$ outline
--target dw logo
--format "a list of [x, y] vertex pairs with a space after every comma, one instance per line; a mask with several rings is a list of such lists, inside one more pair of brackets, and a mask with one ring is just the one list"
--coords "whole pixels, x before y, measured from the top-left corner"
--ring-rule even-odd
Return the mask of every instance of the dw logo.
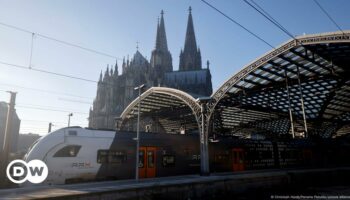
[[43, 182], [47, 177], [48, 175], [48, 168], [46, 164], [40, 160], [31, 160], [30, 162], [26, 163], [25, 161], [21, 160], [12, 160], [7, 167], [6, 172], [8, 179], [14, 183], [19, 184], [23, 183], [28, 180], [30, 182], [36, 184]]

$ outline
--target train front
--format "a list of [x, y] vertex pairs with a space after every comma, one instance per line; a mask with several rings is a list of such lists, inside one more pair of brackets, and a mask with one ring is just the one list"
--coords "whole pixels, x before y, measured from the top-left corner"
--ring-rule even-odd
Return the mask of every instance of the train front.
[[[29, 161], [35, 160], [39, 160], [47, 164], [47, 153], [55, 147], [63, 143], [64, 143], [64, 134], [67, 128], [63, 128], [52, 132], [42, 137], [35, 142], [28, 150], [28, 151], [24, 157], [24, 160], [27, 164], [31, 162]], [[21, 187], [25, 187], [37, 185], [47, 185], [52, 183], [51, 179], [53, 179], [52, 175], [50, 172], [54, 166], [49, 166], [47, 165], [49, 171], [48, 176], [45, 181], [44, 181], [39, 184], [34, 184], [29, 181], [27, 181], [20, 185]], [[40, 168], [35, 169], [34, 165], [33, 168], [28, 170], [27, 173], [27, 178], [34, 175], [28, 173], [32, 173], [36, 176], [40, 176], [42, 172], [42, 169]]]

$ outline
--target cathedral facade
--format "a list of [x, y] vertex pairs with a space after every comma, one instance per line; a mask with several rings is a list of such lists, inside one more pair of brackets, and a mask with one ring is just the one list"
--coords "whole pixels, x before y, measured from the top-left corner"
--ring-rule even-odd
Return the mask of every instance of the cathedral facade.
[[172, 61], [172, 57], [168, 49], [163, 12], [157, 26], [157, 30], [155, 48], [152, 52], [150, 62], [137, 50], [132, 58], [123, 59], [122, 68], [122, 72], [119, 73], [117, 63], [109, 69], [108, 65], [104, 75], [101, 71], [97, 87], [97, 94], [89, 113], [89, 127], [96, 129], [115, 129], [115, 118], [120, 116], [123, 111], [138, 95], [138, 92], [133, 89], [141, 84], [145, 84], [147, 88], [158, 86], [168, 87], [178, 89], [188, 93], [196, 98], [202, 96], [210, 96], [212, 93], [212, 87], [211, 76], [208, 60], [206, 68], [202, 68], [202, 63], [200, 49], [197, 47], [191, 10], [190, 6], [189, 11], [186, 35], [184, 48], [180, 53], [179, 68], [178, 72], [173, 70]]

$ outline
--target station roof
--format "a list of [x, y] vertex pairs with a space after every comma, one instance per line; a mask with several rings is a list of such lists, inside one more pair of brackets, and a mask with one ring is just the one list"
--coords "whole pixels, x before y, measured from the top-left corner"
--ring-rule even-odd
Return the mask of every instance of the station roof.
[[[186, 93], [176, 89], [161, 87], [152, 87], [143, 93], [140, 97], [141, 101], [140, 108], [140, 115], [143, 119], [143, 123], [148, 123], [144, 121], [159, 122], [164, 132], [173, 134], [180, 133], [180, 128], [184, 129], [191, 132], [198, 132], [197, 114], [200, 112], [200, 108], [198, 104], [194, 98], [190, 95]], [[138, 105], [139, 99], [137, 98], [132, 102], [131, 102], [121, 115], [121, 121], [122, 123], [120, 128], [124, 130], [135, 130], [135, 127], [131, 127], [136, 124], [137, 117], [138, 111]]]
[[211, 96], [213, 100], [210, 105], [210, 109], [213, 114], [216, 132], [244, 135], [245, 131], [252, 132], [260, 132], [284, 134], [290, 133], [291, 128], [289, 109], [291, 109], [294, 122], [295, 132], [304, 132], [303, 114], [301, 96], [303, 100], [308, 131], [312, 135], [319, 135], [323, 137], [335, 136], [338, 129], [342, 128], [342, 132], [349, 132], [349, 129], [344, 130], [343, 126], [350, 123], [350, 31], [336, 32], [301, 36], [287, 42], [267, 53], [246, 66], [239, 72], [231, 77]]
[[[244, 137], [255, 133], [273, 137], [278, 136], [289, 136], [292, 130], [291, 121], [292, 116], [295, 133], [301, 135], [305, 132], [304, 113], [309, 136], [318, 136], [326, 138], [344, 135], [350, 132], [350, 31], [335, 32], [300, 36], [286, 42], [263, 55], [244, 67], [225, 82], [217, 91], [212, 94], [211, 99], [207, 105], [207, 116], [213, 123], [212, 133], [226, 135], [232, 135]], [[186, 131], [198, 131], [200, 122], [200, 107], [198, 103], [191, 95], [175, 89], [159, 87], [152, 87], [141, 95], [141, 115], [144, 120], [148, 118], [158, 121], [166, 133], [179, 133], [179, 127], [185, 126]], [[121, 116], [121, 126], [123, 130], [136, 129], [132, 127], [136, 124], [139, 99], [135, 99], [124, 111]]]

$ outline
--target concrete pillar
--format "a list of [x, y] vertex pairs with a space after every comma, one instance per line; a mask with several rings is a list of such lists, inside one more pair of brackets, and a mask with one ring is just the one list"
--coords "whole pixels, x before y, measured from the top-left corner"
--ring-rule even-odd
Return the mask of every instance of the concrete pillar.
[[8, 161], [8, 157], [10, 152], [10, 148], [12, 137], [12, 123], [14, 111], [15, 102], [16, 96], [16, 92], [9, 92], [11, 96], [10, 99], [9, 107], [8, 108], [7, 119], [6, 123], [3, 147], [3, 161], [7, 166]]
[[2, 187], [6, 185], [6, 179], [7, 181], [6, 174], [6, 168], [9, 161], [9, 156], [12, 137], [12, 122], [13, 118], [16, 95], [16, 93], [14, 92], [9, 92], [11, 96], [10, 99], [9, 107], [8, 108], [7, 119], [5, 128], [5, 132], [3, 144], [3, 148], [1, 149], [0, 150], [0, 187]]

